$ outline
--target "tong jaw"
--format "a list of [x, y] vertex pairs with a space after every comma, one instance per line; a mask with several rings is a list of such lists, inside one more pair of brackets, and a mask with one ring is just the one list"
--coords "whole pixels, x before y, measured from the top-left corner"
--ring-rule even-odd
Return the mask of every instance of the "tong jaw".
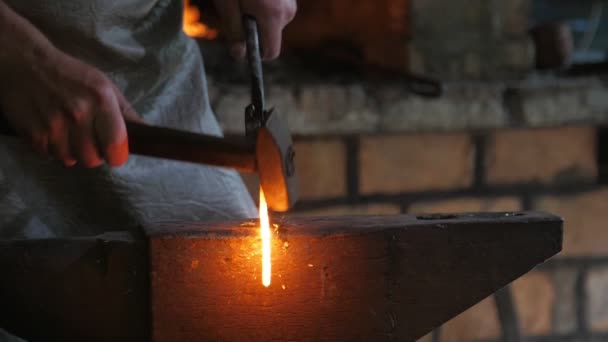
[[258, 130], [264, 126], [268, 118], [273, 112], [274, 108], [269, 109], [271, 110], [265, 111], [263, 110], [261, 115], [256, 112], [256, 108], [254, 104], [249, 104], [245, 109], [245, 132], [247, 137], [255, 137]]

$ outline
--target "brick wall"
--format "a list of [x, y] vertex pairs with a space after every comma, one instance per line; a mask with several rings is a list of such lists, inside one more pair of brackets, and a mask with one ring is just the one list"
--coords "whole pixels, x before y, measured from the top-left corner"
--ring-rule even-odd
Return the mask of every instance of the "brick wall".
[[[566, 220], [563, 253], [452, 320], [422, 340], [427, 341], [519, 341], [526, 336], [532, 341], [593, 341], [608, 340], [608, 229], [608, 188], [598, 183], [597, 128], [580, 126], [545, 129], [518, 129], [465, 133], [433, 134], [357, 135], [297, 139], [296, 147], [298, 172], [301, 179], [301, 201], [291, 215], [330, 215], [529, 210], [546, 210], [563, 216]], [[256, 179], [247, 179], [253, 192], [257, 186]]]
[[287, 27], [285, 34], [285, 49], [313, 49], [319, 54], [334, 56], [340, 53], [348, 55], [350, 60], [400, 71], [405, 69], [419, 73], [432, 75], [444, 79], [518, 79], [527, 74], [534, 66], [534, 47], [528, 35], [530, 0], [489, 1], [453, 0], [391, 0], [361, 1], [335, 0], [299, 1], [299, 12], [292, 24]]
[[528, 35], [530, 0], [484, 1], [456, 0], [411, 0], [411, 37], [408, 48], [408, 68], [417, 73], [433, 75], [441, 79], [516, 79], [526, 75], [534, 66], [535, 49]]

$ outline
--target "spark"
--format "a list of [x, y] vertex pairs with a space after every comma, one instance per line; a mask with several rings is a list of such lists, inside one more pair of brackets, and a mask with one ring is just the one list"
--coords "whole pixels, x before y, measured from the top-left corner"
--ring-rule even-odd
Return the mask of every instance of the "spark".
[[268, 287], [271, 283], [271, 233], [269, 221], [268, 210], [267, 203], [262, 189], [260, 189], [260, 203], [259, 208], [260, 226], [260, 230], [262, 242], [262, 282], [265, 287]]

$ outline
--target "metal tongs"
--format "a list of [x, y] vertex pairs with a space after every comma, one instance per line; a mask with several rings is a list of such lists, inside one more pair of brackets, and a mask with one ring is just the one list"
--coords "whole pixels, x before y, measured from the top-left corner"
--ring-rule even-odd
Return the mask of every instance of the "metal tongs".
[[261, 53], [257, 23], [255, 19], [248, 15], [243, 16], [243, 26], [246, 36], [246, 47], [247, 59], [251, 80], [251, 103], [245, 108], [245, 118], [246, 136], [255, 136], [257, 130], [264, 126], [273, 109], [267, 111], [265, 107], [265, 98], [263, 72]]
[[[257, 163], [261, 186], [265, 194], [269, 205], [272, 209], [284, 211], [293, 206], [298, 197], [298, 183], [295, 171], [295, 153], [290, 133], [287, 126], [275, 112], [273, 107], [266, 110], [262, 61], [257, 22], [252, 16], [246, 15], [242, 18], [246, 37], [247, 58], [251, 79], [251, 103], [245, 108], [245, 120], [246, 136], [251, 139], [255, 139]], [[273, 200], [268, 199], [268, 193], [272, 194]]]

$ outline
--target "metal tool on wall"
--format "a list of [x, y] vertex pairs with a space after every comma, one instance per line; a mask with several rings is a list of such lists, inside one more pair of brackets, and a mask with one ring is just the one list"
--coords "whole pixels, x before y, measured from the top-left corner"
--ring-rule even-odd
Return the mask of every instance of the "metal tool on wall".
[[[263, 75], [257, 24], [256, 20], [250, 16], [244, 16], [243, 23], [246, 34], [248, 61], [251, 78], [251, 103], [245, 111], [246, 136], [218, 137], [131, 122], [126, 122], [130, 153], [140, 155], [230, 168], [243, 172], [259, 172], [260, 181], [270, 208], [276, 211], [286, 211], [294, 205], [298, 198], [297, 179], [295, 172], [295, 154], [290, 133], [286, 125], [273, 110], [266, 110], [264, 98]], [[0, 133], [4, 135], [16, 135], [15, 131], [4, 121], [0, 125]]]
[[[444, 92], [444, 85], [440, 80], [424, 75], [414, 73], [409, 71], [369, 64], [365, 60], [364, 52], [357, 46], [344, 41], [330, 41], [318, 46], [314, 53], [303, 50], [296, 53], [301, 56], [300, 61], [306, 65], [298, 67], [308, 69], [313, 68], [322, 69], [330, 65], [332, 69], [338, 66], [345, 71], [369, 82], [374, 82], [378, 81], [382, 83], [392, 82], [403, 85], [404, 88], [411, 93], [422, 97], [431, 99], [441, 97]], [[327, 71], [321, 70], [317, 70], [322, 73]]]

